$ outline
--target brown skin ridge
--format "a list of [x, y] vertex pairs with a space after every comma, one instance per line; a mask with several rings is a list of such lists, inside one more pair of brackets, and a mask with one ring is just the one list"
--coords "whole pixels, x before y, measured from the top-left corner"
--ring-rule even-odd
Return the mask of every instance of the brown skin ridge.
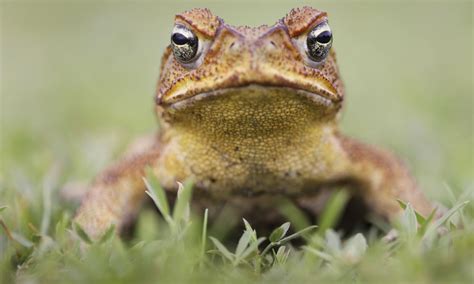
[[175, 20], [182, 20], [186, 22], [200, 32], [205, 35], [209, 37], [214, 37], [218, 28], [223, 20], [213, 15], [209, 9], [205, 8], [197, 8], [190, 10], [180, 14], [176, 15]]
[[306, 31], [311, 27], [316, 25], [326, 20], [327, 20], [327, 13], [312, 8], [307, 6], [300, 8], [292, 9], [282, 20], [282, 21], [288, 29], [290, 37], [294, 37], [298, 36]]

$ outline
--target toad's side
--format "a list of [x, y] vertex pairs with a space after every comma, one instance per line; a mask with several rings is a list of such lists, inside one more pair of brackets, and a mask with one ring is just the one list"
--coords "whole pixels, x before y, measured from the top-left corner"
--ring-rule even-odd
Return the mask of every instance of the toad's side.
[[209, 207], [211, 212], [217, 213], [217, 208], [226, 203], [231, 204], [241, 215], [270, 222], [275, 214], [276, 200], [284, 196], [308, 212], [317, 214], [327, 192], [342, 185], [349, 186], [351, 194], [361, 199], [371, 212], [387, 220], [393, 219], [400, 211], [397, 199], [409, 202], [422, 214], [429, 214], [432, 207], [419, 190], [402, 163], [388, 152], [355, 141], [340, 134], [337, 127], [338, 119], [344, 97], [344, 92], [332, 46], [332, 33], [325, 13], [308, 7], [292, 10], [287, 16], [272, 26], [262, 26], [255, 28], [229, 26], [206, 9], [195, 9], [176, 16], [171, 43], [164, 53], [156, 97], [156, 108], [162, 127], [159, 134], [141, 141], [121, 160], [96, 178], [76, 217], [76, 221], [92, 236], [98, 236], [113, 223], [120, 229], [135, 216], [145, 196], [143, 179], [145, 166], [150, 166], [168, 192], [176, 191], [176, 182], [191, 178], [195, 181], [194, 206]]

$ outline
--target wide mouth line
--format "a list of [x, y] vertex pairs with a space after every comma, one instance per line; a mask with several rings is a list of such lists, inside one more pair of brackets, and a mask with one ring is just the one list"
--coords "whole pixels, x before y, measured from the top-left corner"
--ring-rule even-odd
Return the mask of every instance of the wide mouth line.
[[267, 84], [257, 83], [249, 83], [238, 86], [228, 87], [224, 87], [216, 90], [204, 91], [168, 104], [168, 107], [178, 110], [196, 102], [210, 97], [214, 97], [222, 95], [226, 93], [238, 90], [253, 89], [264, 89], [266, 88], [271, 89], [275, 89], [290, 90], [309, 99], [315, 103], [321, 105], [327, 106], [329, 107], [335, 105], [337, 102], [326, 95], [307, 90], [307, 89], [284, 85]]

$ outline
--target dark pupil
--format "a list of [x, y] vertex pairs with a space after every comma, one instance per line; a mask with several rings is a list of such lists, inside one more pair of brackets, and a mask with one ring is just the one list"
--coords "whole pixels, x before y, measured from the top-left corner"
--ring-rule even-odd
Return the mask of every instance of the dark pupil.
[[330, 31], [325, 31], [321, 33], [316, 37], [316, 41], [320, 43], [325, 44], [329, 43], [331, 40], [332, 35]]
[[190, 43], [190, 41], [187, 37], [182, 34], [178, 33], [176, 33], [172, 35], [172, 41], [177, 45], [184, 45]]

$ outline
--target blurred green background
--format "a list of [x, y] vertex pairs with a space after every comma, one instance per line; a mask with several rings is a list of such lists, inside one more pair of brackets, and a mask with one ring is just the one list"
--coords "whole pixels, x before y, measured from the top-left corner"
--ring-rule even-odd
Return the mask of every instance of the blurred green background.
[[[24, 190], [24, 179], [35, 187], [53, 164], [60, 164], [62, 181], [88, 180], [119, 154], [126, 144], [140, 134], [153, 131], [156, 127], [152, 100], [163, 48], [168, 44], [175, 14], [194, 7], [207, 7], [231, 24], [240, 25], [272, 24], [297, 4], [293, 1], [248, 1], [137, 2], [99, 1], [84, 3], [67, 1], [53, 2], [2, 2], [1, 21], [1, 185], [1, 191], [9, 189]], [[418, 2], [398, 1], [380, 3], [375, 1], [349, 2], [297, 2], [298, 7], [305, 4], [327, 11], [334, 34], [334, 46], [348, 93], [341, 127], [348, 134], [395, 151], [407, 161], [422, 186], [431, 198], [443, 201], [447, 198], [446, 185], [459, 192], [473, 186], [473, 5], [471, 1]]]

